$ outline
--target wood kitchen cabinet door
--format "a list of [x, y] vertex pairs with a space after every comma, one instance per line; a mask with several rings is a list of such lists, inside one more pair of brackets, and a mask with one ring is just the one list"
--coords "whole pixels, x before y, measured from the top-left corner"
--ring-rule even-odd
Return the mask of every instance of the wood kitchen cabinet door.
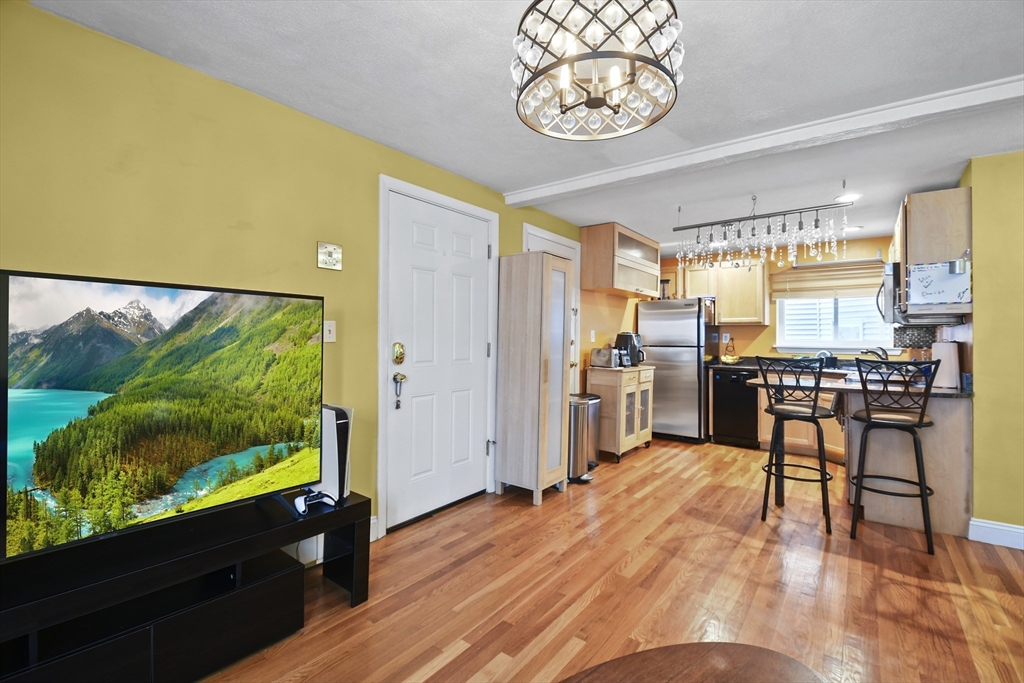
[[764, 264], [758, 263], [748, 266], [733, 267], [730, 263], [717, 269], [716, 294], [716, 321], [717, 325], [739, 324], [769, 325], [769, 314], [767, 270]]
[[705, 268], [694, 266], [690, 266], [683, 269], [683, 289], [685, 298], [706, 297], [712, 297], [716, 296], [715, 278], [718, 268]]

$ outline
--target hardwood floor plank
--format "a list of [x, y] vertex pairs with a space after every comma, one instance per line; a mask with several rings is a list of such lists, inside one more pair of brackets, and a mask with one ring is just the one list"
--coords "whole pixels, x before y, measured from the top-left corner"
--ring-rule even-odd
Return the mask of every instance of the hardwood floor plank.
[[306, 625], [299, 633], [210, 677], [216, 683], [347, 681], [555, 681], [613, 657], [665, 645], [703, 640], [735, 641], [771, 648], [795, 658], [834, 681], [1022, 681], [1024, 667], [1024, 553], [936, 534], [936, 556], [927, 555], [922, 532], [861, 521], [856, 541], [848, 539], [852, 512], [844, 497], [845, 469], [830, 463], [833, 535], [825, 535], [819, 488], [814, 483], [787, 482], [785, 507], [770, 506], [767, 522], [760, 522], [764, 452], [656, 440], [650, 449], [636, 449], [618, 464], [602, 462], [591, 485], [571, 485], [566, 492], [545, 492], [544, 506], [534, 507], [529, 494], [511, 489], [503, 496], [483, 495], [388, 535], [371, 546], [370, 599], [350, 609], [347, 592], [323, 580], [319, 568], [307, 571]]

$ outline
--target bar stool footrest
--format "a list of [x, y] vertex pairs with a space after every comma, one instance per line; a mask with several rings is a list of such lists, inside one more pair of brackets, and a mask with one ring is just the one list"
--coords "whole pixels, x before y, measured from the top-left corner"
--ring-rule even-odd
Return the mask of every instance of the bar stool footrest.
[[[821, 471], [819, 467], [812, 466], [795, 463], [785, 462], [787, 463], [781, 463], [783, 468], [797, 468], [809, 470], [818, 473], [817, 477], [813, 478], [790, 475], [784, 473], [780, 475], [773, 470], [781, 464], [775, 463], [771, 465], [773, 471], [769, 472], [769, 464], [762, 465], [761, 469], [767, 474], [774, 476], [779, 476], [787, 480], [817, 483], [821, 483]], [[832, 481], [833, 475], [826, 471], [825, 473], [826, 481]]]
[[[920, 482], [897, 477], [878, 475], [863, 475], [864, 480], [878, 479], [899, 482], [917, 487], [918, 492], [914, 493], [904, 493], [893, 491], [882, 490], [870, 487], [865, 484], [861, 485], [862, 490], [884, 495], [899, 497], [914, 498], [921, 498], [920, 490]], [[855, 486], [857, 485], [861, 475], [850, 476], [849, 481]], [[930, 487], [926, 487], [928, 497], [934, 495], [934, 490]]]

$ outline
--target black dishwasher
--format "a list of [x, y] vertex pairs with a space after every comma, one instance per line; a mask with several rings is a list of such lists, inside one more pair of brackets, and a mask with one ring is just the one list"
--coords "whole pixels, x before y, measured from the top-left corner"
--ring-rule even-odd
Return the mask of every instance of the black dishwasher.
[[757, 378], [759, 372], [752, 370], [730, 370], [714, 369], [713, 374], [713, 442], [723, 444], [755, 449], [759, 448], [758, 433], [758, 388], [746, 385], [748, 381]]

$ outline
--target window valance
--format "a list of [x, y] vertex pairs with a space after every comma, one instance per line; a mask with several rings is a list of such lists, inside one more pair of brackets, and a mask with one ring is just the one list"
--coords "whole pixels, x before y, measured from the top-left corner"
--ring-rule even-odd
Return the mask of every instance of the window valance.
[[791, 268], [771, 274], [769, 278], [772, 299], [850, 297], [875, 296], [882, 282], [884, 265], [880, 262], [871, 262], [839, 262], [832, 264]]

